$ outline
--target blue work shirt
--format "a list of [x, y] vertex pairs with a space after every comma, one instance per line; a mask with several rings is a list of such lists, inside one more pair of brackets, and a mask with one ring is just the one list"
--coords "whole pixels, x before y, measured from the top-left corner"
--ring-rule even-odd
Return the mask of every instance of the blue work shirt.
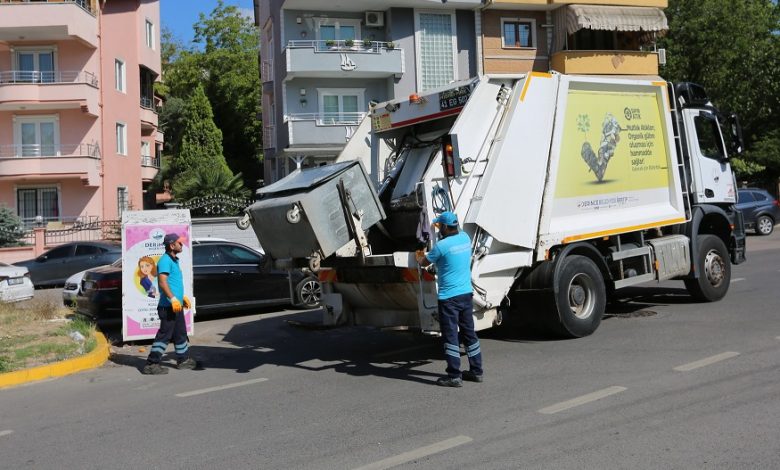
[[[161, 274], [168, 274], [167, 280], [169, 288], [174, 297], [182, 301], [184, 294], [183, 276], [179, 264], [178, 258], [174, 258], [167, 252], [158, 260], [157, 267], [158, 276]], [[160, 289], [160, 299], [158, 303], [158, 307], [171, 307], [170, 301]]]
[[459, 233], [438, 241], [431, 251], [426, 254], [426, 259], [437, 266], [438, 297], [441, 301], [456, 296], [473, 292], [471, 280], [471, 244], [469, 236], [461, 230]]

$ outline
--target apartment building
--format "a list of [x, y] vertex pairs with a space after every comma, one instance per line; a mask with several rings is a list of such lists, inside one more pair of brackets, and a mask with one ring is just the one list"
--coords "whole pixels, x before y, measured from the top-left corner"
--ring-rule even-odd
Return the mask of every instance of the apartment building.
[[264, 174], [266, 184], [278, 180], [299, 164], [304, 167], [326, 164], [338, 155], [373, 101], [378, 102], [423, 91], [480, 74], [519, 74], [533, 71], [584, 74], [657, 76], [664, 51], [656, 51], [655, 40], [668, 26], [663, 12], [668, 0], [593, 0], [576, 3], [572, 0], [389, 0], [343, 1], [331, 4], [316, 0], [255, 0], [255, 19], [261, 35], [260, 50], [263, 118]]
[[158, 128], [157, 101], [152, 86], [161, 74], [159, 0], [0, 0], [0, 204], [15, 209], [26, 224], [45, 223], [66, 225], [75, 221], [111, 220], [118, 218], [124, 209], [143, 209], [143, 192], [158, 172], [163, 137]]
[[346, 0], [331, 3], [318, 0], [255, 0], [255, 21], [261, 33], [261, 67], [263, 120], [264, 176], [266, 183], [276, 181], [300, 165], [304, 167], [325, 164], [334, 160], [366, 113], [370, 102], [379, 102], [448, 84], [454, 80], [466, 79], [477, 74], [476, 19], [482, 2], [478, 0]]

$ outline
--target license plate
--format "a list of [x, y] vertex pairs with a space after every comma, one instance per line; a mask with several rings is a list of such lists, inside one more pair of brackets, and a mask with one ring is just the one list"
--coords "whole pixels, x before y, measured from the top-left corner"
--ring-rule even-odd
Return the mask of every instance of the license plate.
[[23, 284], [25, 278], [19, 277], [15, 278], [9, 278], [7, 282], [9, 286], [14, 285], [19, 285]]
[[471, 89], [467, 85], [439, 93], [440, 110], [442, 111], [450, 109], [464, 106], [470, 97]]

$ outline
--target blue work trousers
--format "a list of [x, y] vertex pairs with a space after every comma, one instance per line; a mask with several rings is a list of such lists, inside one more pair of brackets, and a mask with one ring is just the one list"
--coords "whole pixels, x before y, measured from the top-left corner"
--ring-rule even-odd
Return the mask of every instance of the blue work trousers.
[[150, 353], [147, 360], [150, 363], [159, 363], [167, 348], [169, 342], [173, 339], [177, 360], [179, 363], [188, 358], [188, 340], [184, 312], [174, 313], [172, 307], [158, 307], [158, 313], [160, 320], [160, 327], [154, 339]]
[[461, 378], [460, 364], [460, 342], [464, 345], [468, 359], [470, 370], [476, 375], [483, 375], [482, 358], [479, 340], [475, 332], [473, 317], [473, 294], [469, 293], [452, 297], [447, 299], [439, 299], [438, 307], [440, 327], [444, 344], [445, 356], [447, 364], [446, 372], [448, 376]]

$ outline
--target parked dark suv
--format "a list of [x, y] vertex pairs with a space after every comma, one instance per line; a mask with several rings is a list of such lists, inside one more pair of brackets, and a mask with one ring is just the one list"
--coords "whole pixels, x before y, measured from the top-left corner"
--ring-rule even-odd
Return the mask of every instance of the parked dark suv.
[[768, 235], [772, 233], [774, 226], [780, 219], [780, 206], [775, 198], [769, 193], [763, 189], [751, 188], [743, 188], [738, 190], [738, 202], [736, 206], [743, 213], [745, 224], [745, 228], [754, 229], [758, 235]]

